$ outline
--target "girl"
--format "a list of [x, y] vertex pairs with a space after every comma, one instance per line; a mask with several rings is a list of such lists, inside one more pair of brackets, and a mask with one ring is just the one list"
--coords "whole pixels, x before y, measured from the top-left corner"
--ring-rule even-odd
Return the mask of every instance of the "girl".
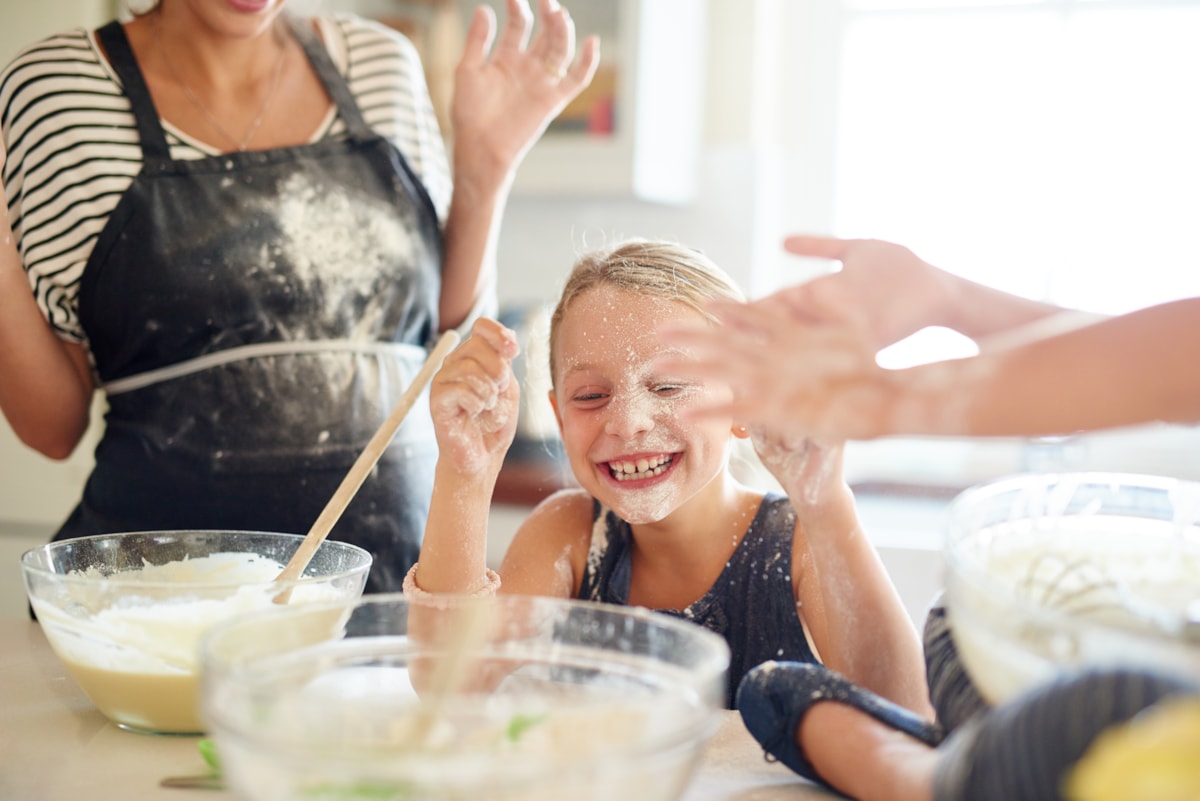
[[513, 333], [492, 320], [477, 320], [470, 338], [447, 359], [431, 384], [431, 406], [439, 448], [430, 514], [419, 562], [406, 576], [405, 593], [472, 593], [502, 591], [645, 606], [690, 619], [724, 635], [731, 648], [729, 707], [739, 680], [751, 668], [769, 659], [823, 662], [888, 699], [924, 715], [928, 710], [918, 638], [877, 555], [860, 528], [850, 491], [840, 478], [842, 447], [774, 439], [768, 431], [755, 432], [755, 449], [788, 494], [767, 493], [739, 483], [728, 469], [732, 442], [750, 433], [731, 418], [711, 418], [700, 424], [683, 423], [682, 414], [694, 404], [730, 396], [730, 388], [718, 381], [683, 381], [654, 367], [666, 351], [653, 332], [658, 325], [712, 319], [703, 308], [713, 299], [740, 300], [742, 296], [724, 272], [701, 254], [674, 244], [634, 241], [583, 256], [571, 272], [550, 324], [551, 401], [578, 489], [563, 490], [542, 502], [519, 528], [497, 575], [484, 566], [488, 512], [496, 477], [515, 432], [519, 391], [510, 367], [518, 349]]

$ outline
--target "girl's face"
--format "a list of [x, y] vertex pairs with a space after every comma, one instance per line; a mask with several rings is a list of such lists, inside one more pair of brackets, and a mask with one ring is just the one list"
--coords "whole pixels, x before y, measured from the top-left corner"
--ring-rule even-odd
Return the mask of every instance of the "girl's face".
[[582, 487], [628, 522], [636, 524], [659, 522], [711, 483], [726, 468], [733, 421], [680, 422], [679, 412], [702, 398], [730, 394], [726, 385], [685, 381], [653, 370], [653, 361], [667, 350], [655, 338], [655, 329], [664, 322], [703, 320], [698, 312], [681, 303], [645, 296], [633, 291], [602, 285], [589, 290], [572, 302], [560, 324], [556, 341], [554, 387], [550, 394], [571, 468]]

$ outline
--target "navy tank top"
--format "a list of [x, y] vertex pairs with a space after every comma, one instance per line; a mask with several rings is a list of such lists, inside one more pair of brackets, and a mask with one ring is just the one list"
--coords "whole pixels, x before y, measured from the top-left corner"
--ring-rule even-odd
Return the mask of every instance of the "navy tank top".
[[[683, 610], [661, 609], [657, 611], [694, 622], [724, 637], [732, 650], [725, 706], [733, 709], [736, 690], [743, 676], [752, 668], [768, 660], [818, 662], [809, 645], [798, 612], [792, 585], [792, 549], [795, 514], [786, 496], [768, 492], [742, 540], [713, 586], [700, 598]], [[596, 501], [592, 537], [578, 598], [627, 606], [632, 573], [632, 532], [629, 524]]]

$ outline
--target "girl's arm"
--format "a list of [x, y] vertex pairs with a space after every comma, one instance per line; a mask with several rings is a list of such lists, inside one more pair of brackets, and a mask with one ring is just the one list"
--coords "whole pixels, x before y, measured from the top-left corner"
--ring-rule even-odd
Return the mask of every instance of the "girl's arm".
[[[493, 320], [482, 317], [474, 322], [471, 335], [446, 358], [430, 385], [430, 405], [439, 448], [430, 511], [414, 579], [419, 589], [431, 593], [469, 593], [486, 585], [488, 517], [497, 477], [515, 434], [519, 403], [519, 388], [511, 366], [518, 351], [515, 333]], [[591, 529], [592, 499], [580, 490], [563, 490], [540, 503], [517, 530], [500, 570], [502, 592], [569, 597], [577, 592]]]
[[[36, 303], [24, 270], [7, 214], [0, 215], [0, 409], [18, 438], [29, 447], [52, 459], [64, 459], [71, 455], [86, 431], [90, 418], [90, 405], [94, 387], [85, 349], [80, 345], [61, 340], [53, 331]], [[0, 175], [5, 165], [5, 148], [0, 142]]]
[[512, 361], [519, 350], [514, 332], [489, 318], [481, 318], [475, 322], [470, 336], [445, 359], [430, 386], [430, 406], [439, 449], [429, 515], [414, 580], [420, 589], [433, 593], [470, 593], [486, 583], [486, 543], [489, 511], [495, 484], [506, 453], [514, 437], [518, 417], [519, 389], [512, 371]]
[[927, 693], [921, 644], [917, 633], [873, 545], [868, 540], [859, 521], [852, 493], [842, 478], [842, 445], [825, 446], [809, 439], [792, 443], [758, 431], [753, 439], [761, 459], [785, 489], [797, 515], [793, 544], [793, 585], [800, 612], [821, 662], [862, 686], [920, 714], [932, 717]]
[[591, 82], [599, 60], [599, 43], [593, 36], [584, 42], [579, 60], [575, 61], [574, 26], [567, 11], [554, 0], [539, 0], [539, 32], [526, 44], [533, 23], [526, 0], [507, 0], [507, 22], [494, 51], [488, 56], [496, 25], [492, 10], [484, 4], [477, 8], [469, 26], [464, 54], [457, 68], [451, 113], [454, 139], [452, 162], [454, 185], [445, 231], [445, 250], [439, 320], [442, 330], [460, 326], [494, 278], [498, 231], [512, 181], [520, 162], [554, 117]]

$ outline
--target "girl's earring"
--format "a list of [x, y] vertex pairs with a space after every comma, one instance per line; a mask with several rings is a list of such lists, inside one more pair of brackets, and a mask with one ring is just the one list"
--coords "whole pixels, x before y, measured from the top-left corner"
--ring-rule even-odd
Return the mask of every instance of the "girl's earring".
[[749, 431], [747, 426], [742, 424], [735, 424], [732, 430], [735, 437], [746, 439], [749, 435]]

